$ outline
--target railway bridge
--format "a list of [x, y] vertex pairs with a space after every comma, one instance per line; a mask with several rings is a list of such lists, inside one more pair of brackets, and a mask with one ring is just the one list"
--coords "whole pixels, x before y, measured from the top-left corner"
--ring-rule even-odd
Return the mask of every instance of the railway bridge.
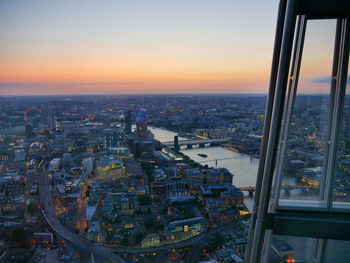
[[213, 146], [217, 146], [221, 144], [222, 143], [228, 142], [229, 140], [228, 138], [210, 139], [202, 139], [188, 140], [184, 140], [178, 141], [175, 137], [174, 141], [169, 141], [161, 143], [166, 146], [175, 148], [176, 149], [180, 149], [181, 146], [185, 146], [189, 149], [190, 149], [194, 146], [192, 145], [197, 145], [200, 147]]

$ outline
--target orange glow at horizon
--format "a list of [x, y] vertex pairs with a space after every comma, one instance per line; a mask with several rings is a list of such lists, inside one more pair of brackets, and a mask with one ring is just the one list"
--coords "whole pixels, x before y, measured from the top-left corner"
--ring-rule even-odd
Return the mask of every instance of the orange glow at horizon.
[[[270, 0], [263, 2], [257, 0], [249, 1], [217, 1], [203, 0], [200, 5], [191, 1], [148, 1], [106, 0], [103, 5], [95, 1], [75, 0], [46, 1], [35, 0], [31, 1], [5, 1], [0, 7], [0, 34], [3, 38], [0, 42], [0, 95], [84, 94], [153, 93], [267, 93], [270, 74], [278, 1]], [[330, 75], [329, 69], [333, 39], [329, 37], [335, 28], [335, 22], [308, 23], [311, 35], [307, 31], [305, 53], [310, 55], [302, 57], [310, 62], [302, 64], [302, 74], [306, 92], [318, 92], [320, 87], [326, 91], [326, 84], [317, 81]], [[314, 49], [315, 43], [321, 47]]]
[[[218, 92], [238, 93], [251, 92], [263, 93], [267, 89], [268, 73], [268, 67], [259, 66], [252, 75], [251, 66], [244, 63], [221, 63], [220, 67], [215, 64], [206, 63], [201, 65], [198, 61], [168, 61], [162, 58], [129, 61], [126, 59], [122, 61], [104, 61], [100, 58], [92, 61], [84, 61], [84, 59], [73, 61], [58, 59], [49, 61], [39, 60], [21, 60], [8, 60], [5, 67], [0, 65], [0, 83], [16, 83], [16, 87], [27, 87], [17, 94], [39, 94], [46, 90], [45, 94], [76, 93], [86, 92], [91, 93], [140, 93], [144, 92], [148, 93], [195, 92], [213, 93]], [[50, 87], [51, 91], [47, 89], [35, 88], [35, 85]], [[16, 94], [16, 90], [8, 91], [7, 94]]]
[[[239, 60], [215, 59], [205, 58], [207, 59], [172, 57], [168, 58], [153, 56], [150, 54], [137, 58], [119, 57], [109, 58], [104, 54], [97, 58], [89, 58], [89, 55], [80, 54], [80, 58], [64, 58], [56, 57], [44, 58], [28, 56], [20, 57], [8, 57], [0, 55], [0, 82], [95, 82], [134, 81], [245, 81], [254, 81], [267, 79], [269, 72], [269, 64], [267, 61], [259, 62], [247, 62], [242, 58]], [[256, 68], [252, 73], [252, 67]]]
[[6, 95], [38, 95], [43, 94], [47, 95], [72, 94], [143, 94], [147, 93], [151, 94], [184, 93], [198, 93], [198, 89], [202, 93], [264, 93], [267, 88], [267, 83], [262, 84], [260, 81], [256, 82], [237, 82], [215, 81], [207, 81], [203, 82], [193, 81], [176, 81], [160, 82], [156, 81], [144, 82], [133, 82], [129, 81], [127, 82], [105, 83], [18, 83], [14, 86], [10, 84], [6, 87], [7, 91]]
[[[159, 1], [136, 2], [125, 0], [108, 0], [103, 4], [81, 0], [40, 1], [33, 0], [33, 2], [5, 3], [0, 10], [0, 33], [4, 41], [0, 41], [0, 94], [33, 94], [92, 93], [182, 93], [251, 92], [266, 93], [271, 63], [274, 29], [277, 12], [277, 4], [273, 0], [257, 7], [259, 2], [238, 4], [228, 1], [201, 1], [200, 5], [193, 2], [181, 1]], [[254, 8], [259, 11], [259, 16], [252, 16], [252, 20], [247, 24], [246, 14]], [[265, 23], [257, 23], [262, 18]]]

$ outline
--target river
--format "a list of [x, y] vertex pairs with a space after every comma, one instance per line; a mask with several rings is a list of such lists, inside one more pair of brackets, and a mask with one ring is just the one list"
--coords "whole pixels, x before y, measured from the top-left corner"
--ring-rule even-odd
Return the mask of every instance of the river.
[[[221, 167], [226, 168], [234, 175], [233, 180], [233, 184], [238, 187], [255, 186], [256, 182], [257, 171], [259, 162], [258, 158], [251, 158], [249, 155], [233, 152], [217, 145], [216, 147], [195, 148], [191, 149], [182, 149], [181, 152], [189, 157], [195, 161], [210, 167], [216, 167], [216, 163], [215, 160], [217, 160], [217, 167], [220, 168]], [[155, 138], [161, 142], [172, 141], [177, 133], [166, 129], [161, 128], [149, 127], [149, 128], [155, 136]], [[253, 198], [249, 197], [245, 192], [245, 203], [249, 210], [253, 209], [252, 208], [253, 202]], [[205, 154], [209, 157], [205, 158], [198, 156], [199, 153]], [[179, 137], [179, 140], [186, 140], [186, 138]], [[225, 159], [227, 160], [220, 160]]]
[[[226, 168], [234, 175], [233, 182], [237, 187], [250, 186], [254, 186], [256, 182], [257, 173], [259, 161], [257, 158], [250, 158], [250, 156], [230, 151], [222, 147], [208, 147], [204, 148], [182, 149], [181, 152], [199, 163], [206, 164], [210, 167], [215, 167], [215, 159], [218, 160], [217, 166]], [[347, 262], [349, 254], [349, 242], [343, 241], [337, 241], [331, 240], [330, 247], [326, 253], [327, 262]], [[295, 249], [296, 253], [295, 257], [300, 261], [313, 256], [310, 246], [313, 240], [306, 238], [288, 237], [284, 237]], [[162, 142], [168, 141], [172, 141], [177, 133], [161, 128], [148, 127], [154, 134], [156, 139]], [[298, 196], [298, 198], [310, 199], [314, 199], [315, 196], [309, 193], [308, 195], [303, 195], [299, 190], [295, 190], [292, 194], [292, 196]], [[251, 211], [253, 206], [253, 198], [249, 197], [245, 192], [245, 199], [244, 201], [248, 209]], [[288, 178], [286, 183], [290, 184], [294, 184], [294, 178]], [[207, 158], [200, 157], [197, 153], [202, 153], [207, 155]], [[179, 137], [179, 140], [186, 140], [186, 138]], [[233, 158], [226, 160], [219, 160], [225, 158]], [[338, 260], [333, 260], [334, 258]]]

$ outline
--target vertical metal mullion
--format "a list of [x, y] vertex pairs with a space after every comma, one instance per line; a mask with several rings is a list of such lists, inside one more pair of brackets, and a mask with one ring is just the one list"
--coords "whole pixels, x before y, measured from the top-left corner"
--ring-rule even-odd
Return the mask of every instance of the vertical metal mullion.
[[332, 206], [333, 188], [335, 183], [336, 171], [336, 164], [338, 145], [340, 136], [339, 134], [341, 126], [341, 118], [344, 105], [346, 89], [346, 85], [348, 69], [350, 45], [350, 18], [345, 18], [343, 19], [338, 19], [337, 28], [335, 53], [334, 57], [332, 73], [332, 87], [335, 91], [335, 98], [333, 110], [334, 111], [330, 133], [330, 147], [328, 155], [328, 163], [326, 189], [327, 206], [328, 210], [332, 210]]
[[280, 193], [284, 162], [285, 161], [288, 141], [290, 124], [292, 117], [299, 76], [300, 68], [302, 57], [305, 36], [307, 21], [305, 15], [298, 16], [297, 31], [294, 47], [293, 59], [289, 79], [288, 93], [285, 106], [284, 113], [284, 120], [282, 124], [281, 140], [279, 152], [277, 161], [276, 166], [273, 186], [274, 196], [273, 195], [274, 202], [270, 204], [272, 205], [270, 212], [273, 212], [278, 205]]
[[251, 216], [249, 233], [247, 246], [245, 253], [245, 261], [248, 262], [250, 261], [252, 242], [253, 244], [255, 224], [256, 215], [259, 203], [260, 191], [264, 168], [266, 152], [268, 141], [268, 136], [271, 122], [271, 118], [276, 85], [276, 82], [278, 70], [279, 58], [281, 50], [281, 45], [282, 41], [284, 24], [286, 9], [286, 4], [287, 0], [280, 0], [275, 34], [274, 51], [272, 61], [271, 71], [270, 78], [269, 91], [267, 100], [266, 105], [264, 127], [260, 153], [260, 158], [258, 171], [257, 176], [256, 190], [255, 192], [253, 208]]
[[[269, 212], [273, 212], [278, 204], [280, 194], [281, 186], [283, 165], [285, 160], [286, 150], [288, 139], [290, 122], [292, 117], [293, 109], [298, 82], [299, 75], [304, 43], [307, 22], [305, 14], [298, 17], [296, 29], [295, 39], [292, 58], [292, 63], [290, 69], [288, 84], [287, 94], [283, 111], [284, 113], [284, 119], [281, 123], [282, 130], [281, 137], [278, 149], [277, 165], [274, 174], [274, 180], [273, 184]], [[265, 235], [264, 242], [265, 246], [262, 252], [262, 258], [261, 262], [268, 262], [269, 258], [270, 246], [272, 239], [273, 231], [268, 231]]]
[[266, 244], [263, 248], [262, 252], [261, 261], [263, 263], [267, 263], [270, 257], [271, 247], [272, 242], [273, 232], [272, 230], [267, 230], [265, 233], [264, 244]]
[[324, 261], [325, 252], [327, 247], [328, 241], [325, 239], [318, 239], [317, 252], [316, 257], [317, 255], [316, 262], [314, 263], [323, 263]]
[[342, 21], [339, 19], [337, 20], [336, 31], [334, 49], [333, 56], [333, 60], [331, 80], [330, 110], [328, 118], [328, 132], [327, 138], [328, 142], [327, 165], [327, 170], [324, 179], [323, 185], [326, 203], [327, 210], [329, 210], [330, 206], [331, 199], [330, 188], [332, 184], [331, 182], [332, 180], [334, 168], [333, 162], [334, 148], [334, 136], [335, 134], [334, 129], [337, 121], [337, 112], [336, 108], [340, 105], [336, 102], [339, 100], [339, 91], [337, 86], [338, 80], [338, 76], [340, 53], [342, 38]]
[[274, 99], [272, 115], [270, 128], [268, 136], [268, 142], [266, 150], [266, 157], [259, 199], [259, 203], [253, 241], [251, 251], [250, 263], [258, 263], [261, 250], [261, 247], [266, 227], [266, 217], [269, 203], [273, 173], [273, 169], [275, 161], [277, 149], [279, 133], [279, 128], [281, 123], [283, 106], [288, 78], [288, 72], [290, 63], [291, 53], [293, 42], [294, 29], [296, 17], [295, 12], [295, 0], [288, 0], [286, 15], [283, 32], [283, 35], [278, 72], [276, 83], [276, 90]]

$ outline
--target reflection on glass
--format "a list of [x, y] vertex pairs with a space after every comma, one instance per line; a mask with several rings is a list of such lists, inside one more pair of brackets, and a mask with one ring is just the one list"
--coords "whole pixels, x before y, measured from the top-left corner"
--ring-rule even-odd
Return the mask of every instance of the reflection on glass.
[[268, 263], [302, 263], [300, 262], [307, 263], [314, 263], [316, 259], [317, 253], [317, 248], [318, 240], [311, 238], [306, 238], [289, 236], [273, 235], [268, 256]]
[[328, 138], [328, 126], [330, 95], [330, 83], [322, 80], [327, 76], [330, 80], [332, 69], [332, 58], [336, 24], [335, 20], [310, 20], [307, 24], [304, 47], [300, 71], [299, 81], [291, 114], [289, 130], [286, 138], [286, 145], [283, 163], [281, 167], [282, 177], [282, 185], [280, 193], [280, 206], [283, 202], [293, 200], [293, 205], [298, 203], [303, 206], [309, 203], [316, 206], [315, 201], [322, 205], [323, 201], [324, 175], [328, 148], [327, 144]]
[[350, 85], [347, 85], [343, 111], [342, 111], [340, 132], [339, 133], [339, 140], [337, 152], [337, 156], [336, 175], [333, 186], [333, 207], [340, 208], [344, 207], [346, 204], [348, 209], [350, 206], [350, 93]]
[[332, 240], [327, 240], [326, 247], [324, 255], [323, 263], [335, 263], [333, 262], [345, 263], [350, 261], [350, 241]]
[[313, 263], [317, 262], [330, 263], [342, 263], [349, 262], [350, 254], [350, 241], [334, 240], [325, 240], [325, 246], [321, 246], [323, 240], [312, 238], [277, 235], [273, 235], [271, 241], [270, 248], [268, 252], [268, 263]]

